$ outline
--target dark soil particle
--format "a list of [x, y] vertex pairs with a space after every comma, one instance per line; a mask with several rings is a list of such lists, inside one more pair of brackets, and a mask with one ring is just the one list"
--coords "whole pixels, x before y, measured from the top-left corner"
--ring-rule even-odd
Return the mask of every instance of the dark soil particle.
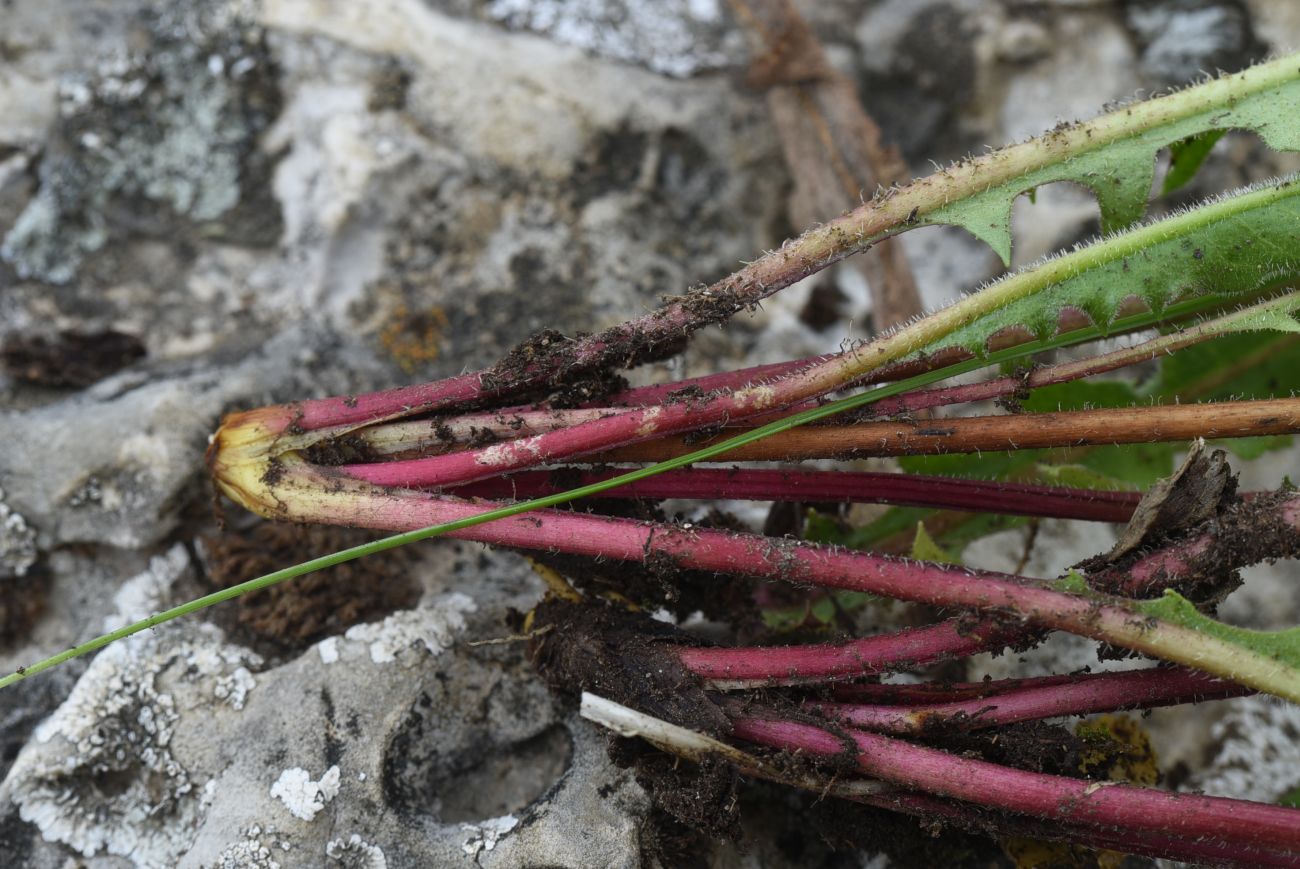
[[0, 648], [9, 648], [25, 640], [33, 626], [44, 611], [50, 587], [50, 576], [39, 562], [23, 576], [5, 580], [6, 592], [0, 599]]
[[822, 282], [813, 287], [805, 304], [798, 316], [801, 322], [818, 332], [823, 332], [840, 322], [843, 317], [843, 308], [849, 300], [842, 290], [830, 282]]
[[[240, 639], [266, 651], [286, 653], [301, 650], [317, 640], [342, 632], [352, 625], [416, 605], [421, 591], [411, 572], [412, 557], [399, 549], [311, 574], [238, 598], [233, 607], [213, 610]], [[209, 558], [208, 580], [214, 589], [226, 588], [283, 567], [363, 543], [374, 536], [366, 532], [329, 527], [287, 525], [267, 522], [243, 531], [229, 532], [203, 539]]]
[[364, 439], [354, 435], [346, 435], [341, 437], [320, 442], [312, 445], [303, 451], [304, 457], [309, 463], [325, 466], [335, 466], [373, 461], [377, 458]]
[[[584, 558], [546, 554], [533, 556], [565, 574], [579, 589], [597, 595], [614, 592], [648, 610], [666, 609], [680, 621], [698, 612], [711, 621], [729, 624], [739, 635], [750, 636], [762, 623], [754, 595], [755, 582], [747, 577], [682, 568], [669, 554], [651, 551], [643, 563], [609, 562], [594, 563]], [[603, 501], [592, 499], [580, 505], [605, 515], [662, 521], [663, 517], [656, 508], [640, 501]], [[734, 529], [734, 524], [721, 514], [712, 514], [696, 526]]]
[[949, 728], [938, 729], [931, 737], [937, 739], [937, 746], [953, 753], [973, 753], [990, 762], [1030, 771], [1055, 775], [1078, 776], [1084, 743], [1066, 728], [1040, 722], [1030, 722], [1002, 727], [990, 732], [963, 732]]
[[0, 350], [0, 365], [9, 376], [24, 383], [57, 388], [85, 388], [111, 375], [144, 357], [146, 353], [143, 343], [137, 336], [113, 330], [86, 332], [68, 330], [52, 336], [26, 335], [12, 335]]
[[598, 403], [611, 396], [628, 388], [628, 381], [623, 377], [610, 370], [602, 369], [581, 378], [563, 383], [549, 401], [550, 406], [557, 409], [572, 408]]
[[705, 733], [718, 734], [729, 732], [730, 726], [725, 716], [705, 694], [695, 676], [686, 670], [670, 646], [695, 644], [673, 626], [652, 619], [648, 615], [599, 603], [574, 604], [556, 600], [546, 600], [535, 609], [534, 635], [529, 654], [540, 675], [557, 691], [572, 695], [586, 690], [662, 719]]

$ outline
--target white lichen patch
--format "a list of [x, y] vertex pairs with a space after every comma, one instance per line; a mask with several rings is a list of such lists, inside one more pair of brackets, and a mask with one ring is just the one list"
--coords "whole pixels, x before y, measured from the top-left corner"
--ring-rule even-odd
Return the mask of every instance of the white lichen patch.
[[1260, 695], [1234, 700], [1230, 710], [1211, 729], [1211, 745], [1218, 745], [1218, 752], [1204, 769], [1195, 774], [1187, 786], [1209, 794], [1271, 803], [1300, 786], [1300, 707]]
[[214, 694], [218, 699], [223, 700], [235, 710], [242, 710], [249, 691], [257, 684], [250, 671], [245, 667], [240, 666], [228, 675], [217, 678]]
[[190, 556], [183, 545], [177, 543], [162, 555], [151, 558], [148, 569], [124, 582], [113, 597], [114, 614], [104, 619], [104, 631], [111, 631], [147, 617], [163, 608], [170, 588], [190, 567]]
[[[183, 850], [200, 811], [200, 798], [188, 773], [168, 750], [178, 716], [172, 695], [158, 691], [156, 679], [168, 660], [161, 656], [132, 657], [130, 646], [118, 643], [99, 654], [62, 707], [41, 725], [10, 771], [9, 783], [22, 818], [38, 827], [46, 840], [60, 842], [88, 857], [100, 854], [130, 855], [138, 866], [168, 866]], [[118, 783], [110, 795], [99, 784], [108, 778]]]
[[354, 833], [345, 840], [341, 838], [331, 840], [326, 846], [326, 855], [332, 860], [343, 864], [348, 869], [388, 869], [387, 859], [383, 851], [379, 846], [368, 843], [358, 834]]
[[332, 636], [320, 641], [317, 645], [317, 650], [323, 664], [328, 664], [336, 663], [339, 659], [338, 636]]
[[684, 77], [724, 65], [731, 49], [717, 0], [661, 0], [655, 3], [613, 2], [606, 0], [494, 0], [485, 7], [489, 16], [509, 26], [545, 34], [555, 41], [618, 60], [642, 64], [658, 72], [673, 76]]
[[532, 436], [498, 444], [483, 449], [476, 460], [478, 464], [490, 467], [499, 467], [511, 465], [521, 457], [525, 460], [537, 459], [541, 457], [540, 435]]
[[276, 782], [270, 787], [270, 795], [274, 798], [279, 799], [294, 816], [309, 822], [338, 794], [340, 787], [340, 771], [338, 766], [331, 766], [321, 777], [319, 781], [312, 781], [309, 772], [301, 768], [292, 768], [283, 771]]
[[463, 614], [476, 611], [474, 600], [462, 593], [453, 593], [439, 599], [428, 606], [399, 612], [386, 617], [383, 622], [358, 625], [349, 628], [344, 636], [347, 640], [367, 644], [372, 662], [382, 664], [393, 662], [401, 651], [422, 646], [429, 654], [437, 655], [450, 647], [456, 634], [466, 627]]
[[[252, 825], [244, 831], [245, 838], [225, 848], [218, 857], [214, 869], [281, 869], [281, 864], [275, 857], [275, 851], [261, 840], [264, 832], [260, 825]], [[277, 844], [281, 851], [288, 851], [287, 843], [282, 841]]]
[[462, 823], [461, 828], [471, 833], [462, 846], [462, 851], [468, 856], [475, 858], [482, 852], [492, 851], [497, 845], [499, 841], [518, 825], [518, 820], [513, 814], [490, 819], [475, 824]]
[[0, 488], [0, 579], [10, 577], [22, 577], [37, 559], [37, 549], [35, 541], [35, 532], [22, 516], [6, 504], [4, 491]]
[[[172, 753], [171, 744], [184, 715], [210, 716], [218, 703], [241, 705], [253, 683], [248, 667], [257, 657], [224, 642], [219, 631], [209, 626], [178, 623], [116, 643], [99, 652], [62, 706], [40, 725], [12, 767], [6, 783], [22, 818], [36, 825], [46, 840], [62, 843], [85, 856], [126, 855], [139, 867], [172, 866], [187, 847], [211, 799], [211, 788], [199, 787], [193, 774]], [[172, 584], [189, 570], [189, 557], [179, 545], [151, 561], [147, 570], [125, 582], [114, 600], [117, 612], [105, 621], [110, 629], [152, 612], [166, 603]]]
[[735, 402], [740, 408], [750, 407], [759, 410], [771, 407], [775, 404], [776, 396], [775, 390], [769, 386], [755, 386], [738, 391], [735, 395]]

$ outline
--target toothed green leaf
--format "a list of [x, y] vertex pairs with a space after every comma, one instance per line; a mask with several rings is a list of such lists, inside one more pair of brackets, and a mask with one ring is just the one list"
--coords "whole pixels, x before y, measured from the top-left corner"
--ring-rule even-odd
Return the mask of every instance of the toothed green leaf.
[[1006, 171], [985, 189], [915, 216], [913, 223], [959, 225], [990, 245], [1009, 264], [1011, 248], [1010, 216], [1013, 199], [1042, 185], [1066, 180], [1091, 188], [1098, 200], [1104, 233], [1115, 232], [1133, 224], [1143, 217], [1153, 181], [1156, 153], [1167, 146], [1175, 152], [1175, 170], [1166, 181], [1172, 190], [1188, 180], [1222, 131], [1239, 128], [1257, 132], [1270, 147], [1279, 150], [1300, 150], [1300, 63], [1293, 55], [1237, 75], [1200, 85], [1159, 100], [1128, 106], [1092, 122], [1061, 127], [1023, 146], [1000, 152], [1011, 168], [1030, 146], [1040, 153], [1025, 160], [1026, 170], [1017, 174]]
[[[1176, 299], [1208, 293], [1230, 297], [1260, 290], [1300, 273], [1300, 182], [1293, 178], [1243, 192], [1109, 238], [1000, 280], [952, 307], [967, 322], [925, 348], [928, 352], [955, 346], [982, 355], [991, 336], [1016, 326], [1041, 337], [1056, 332], [1062, 311], [1068, 308], [1083, 310], [1104, 332], [1125, 300], [1136, 297], [1157, 312]], [[1296, 328], [1295, 322], [1278, 314], [1259, 314], [1260, 321], [1241, 328]]]
[[1214, 130], [1170, 146], [1170, 166], [1162, 185], [1162, 194], [1169, 194], [1181, 188], [1191, 181], [1215, 145], [1224, 134], [1226, 130]]

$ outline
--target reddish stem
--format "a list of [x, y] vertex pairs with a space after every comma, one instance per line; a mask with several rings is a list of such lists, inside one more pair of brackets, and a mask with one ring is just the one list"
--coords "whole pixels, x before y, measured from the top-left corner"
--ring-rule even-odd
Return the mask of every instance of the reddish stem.
[[1216, 866], [1255, 869], [1262, 866], [1300, 867], [1300, 853], [1201, 839], [1188, 839], [1173, 835], [1044, 820], [1001, 812], [993, 812], [965, 803], [950, 801], [925, 794], [900, 790], [894, 793], [856, 797], [857, 801], [929, 820], [944, 818], [961, 827], [1048, 841], [1062, 841], [1098, 849], [1111, 850], [1133, 855], [1205, 863]]
[[834, 695], [839, 702], [863, 702], [891, 705], [922, 704], [928, 705], [995, 696], [1025, 688], [1044, 687], [1071, 683], [1088, 674], [1058, 674], [1054, 675], [968, 682], [929, 682], [917, 684], [868, 682], [835, 686]]
[[[1192, 653], [1180, 654], [1174, 640], [1179, 628], [1155, 631], [1120, 601], [1072, 594], [1020, 577], [989, 571], [979, 571], [804, 544], [790, 540], [707, 529], [689, 528], [556, 511], [537, 511], [455, 531], [452, 536], [503, 546], [559, 552], [637, 563], [655, 555], [687, 568], [822, 585], [942, 606], [1014, 613], [1028, 625], [1063, 630], [1193, 666]], [[318, 476], [306, 465], [292, 473], [293, 485], [324, 496], [301, 500], [295, 517], [301, 521], [339, 522], [393, 530], [413, 530], [466, 518], [502, 506], [491, 502], [471, 504], [455, 499], [406, 491], [352, 490], [347, 481]], [[1294, 508], [1300, 499], [1282, 502]]]
[[1241, 494], [1241, 503], [1232, 505], [1212, 519], [1208, 529], [1181, 540], [1175, 540], [1155, 551], [1142, 554], [1136, 561], [1089, 570], [1089, 584], [1101, 591], [1134, 598], [1153, 597], [1174, 584], [1200, 579], [1212, 582], [1232, 571], [1267, 558], [1288, 558], [1300, 555], [1300, 507], [1295, 499], [1266, 492], [1247, 492]]
[[838, 735], [819, 727], [775, 717], [759, 717], [729, 703], [725, 709], [731, 717], [735, 737], [779, 749], [830, 757], [844, 756], [850, 746], [856, 766], [869, 776], [933, 794], [1044, 819], [1161, 836], [1179, 836], [1191, 841], [1214, 841], [1233, 848], [1300, 855], [1300, 811], [1248, 801], [1178, 793], [1029, 772], [952, 754], [882, 735], [853, 730]]
[[[736, 469], [693, 469], [667, 472], [611, 490], [605, 497], [640, 498], [727, 499], [851, 503], [882, 503], [920, 507], [1124, 523], [1129, 519], [1141, 496], [1135, 492], [1096, 490], [891, 473]], [[493, 498], [532, 498], [607, 479], [629, 470], [623, 467], [596, 471], [523, 472], [473, 483], [456, 489], [458, 495]]]
[[1026, 637], [1026, 629], [987, 619], [976, 622], [954, 618], [931, 625], [835, 644], [737, 648], [685, 647], [678, 653], [683, 665], [698, 676], [712, 681], [715, 687], [729, 688], [797, 684], [821, 679], [858, 677], [919, 666], [1000, 648]]
[[840, 703], [818, 703], [811, 706], [831, 718], [870, 730], [901, 735], [921, 733], [932, 727], [950, 724], [966, 729], [979, 729], [1025, 721], [1126, 709], [1148, 708], [1247, 695], [1254, 692], [1248, 688], [1181, 668], [1154, 668], [1149, 669], [1075, 676], [1070, 682], [1019, 687], [990, 698], [967, 699], [913, 707]]
[[[819, 458], [849, 458], [898, 455], [935, 454], [1193, 440], [1197, 437], [1213, 438], [1292, 434], [1300, 430], [1300, 398], [1283, 398], [1246, 401], [1018, 414], [933, 420], [868, 422], [848, 425], [805, 426], [781, 432], [727, 452], [726, 461], [788, 461]], [[594, 460], [613, 462], [658, 462], [688, 454], [707, 444], [670, 437], [600, 453]], [[388, 472], [400, 480], [401, 473]]]
[[818, 356], [761, 365], [686, 379], [680, 381], [632, 388], [615, 394], [603, 400], [607, 405], [624, 407], [657, 405], [674, 395], [699, 394], [717, 391], [730, 391], [768, 382], [791, 373], [811, 367], [831, 359], [833, 354], [823, 354]]

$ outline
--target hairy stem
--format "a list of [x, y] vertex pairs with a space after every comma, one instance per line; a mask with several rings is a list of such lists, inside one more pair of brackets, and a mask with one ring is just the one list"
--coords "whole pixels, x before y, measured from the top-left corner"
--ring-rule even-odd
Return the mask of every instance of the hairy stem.
[[[857, 779], [831, 773], [821, 775], [800, 770], [793, 773], [721, 741], [648, 715], [585, 691], [582, 696], [581, 716], [627, 737], [639, 736], [664, 751], [697, 763], [709, 759], [727, 759], [743, 774], [780, 781], [824, 795], [831, 795], [924, 818], [932, 822], [938, 818], [966, 829], [1052, 841], [1063, 841], [1150, 857], [1212, 862], [1216, 865], [1250, 867], [1263, 865], [1300, 866], [1300, 857], [1269, 849], [1208, 839], [1056, 821], [1049, 822], [1003, 812], [991, 812], [973, 804], [950, 801], [872, 780]], [[796, 754], [805, 751], [802, 744], [793, 747]]]
[[827, 757], [848, 757], [862, 772], [874, 778], [937, 795], [1053, 821], [1161, 836], [1176, 836], [1188, 842], [1213, 841], [1232, 848], [1235, 854], [1272, 862], [1280, 853], [1292, 860], [1300, 850], [1300, 811], [1248, 801], [1167, 792], [1113, 783], [1097, 782], [1023, 771], [955, 755], [877, 734], [853, 730], [840, 733], [776, 716], [760, 715], [734, 704], [726, 704], [736, 738], [780, 749]]
[[732, 689], [797, 684], [829, 679], [853, 678], [916, 667], [1002, 648], [1025, 639], [1028, 634], [1023, 627], [992, 619], [974, 620], [953, 618], [931, 625], [840, 643], [769, 647], [724, 648], [710, 647], [683, 647], [679, 652], [680, 659], [686, 668], [719, 689]]

